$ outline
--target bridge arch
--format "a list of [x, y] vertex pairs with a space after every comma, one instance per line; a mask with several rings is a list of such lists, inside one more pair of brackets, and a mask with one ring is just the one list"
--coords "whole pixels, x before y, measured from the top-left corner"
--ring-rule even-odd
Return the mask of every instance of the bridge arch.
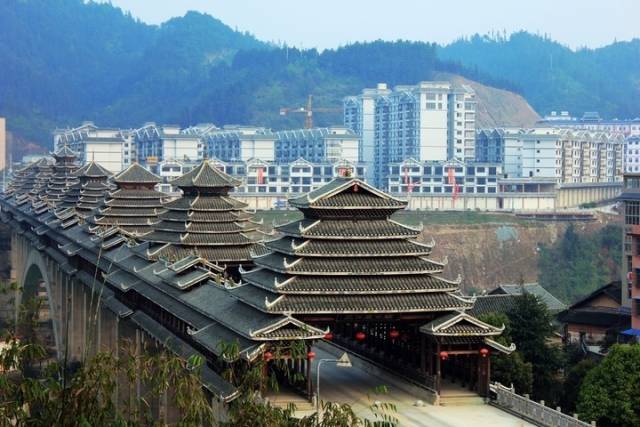
[[60, 335], [57, 308], [55, 302], [56, 300], [52, 292], [55, 284], [51, 280], [52, 276], [49, 268], [47, 268], [47, 263], [42, 253], [35, 249], [30, 249], [25, 262], [23, 264], [24, 268], [21, 275], [21, 280], [19, 283], [22, 289], [16, 296], [16, 320], [18, 317], [18, 311], [21, 305], [36, 297], [40, 297], [44, 299], [39, 315], [45, 315], [51, 326], [56, 356], [60, 359], [61, 355]]

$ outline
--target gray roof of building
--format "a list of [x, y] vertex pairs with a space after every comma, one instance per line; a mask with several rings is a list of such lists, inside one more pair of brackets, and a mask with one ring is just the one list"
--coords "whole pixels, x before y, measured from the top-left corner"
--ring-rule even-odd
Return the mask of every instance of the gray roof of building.
[[141, 183], [154, 184], [162, 182], [162, 179], [158, 176], [150, 172], [137, 163], [134, 163], [118, 174], [113, 178], [116, 183]]
[[214, 188], [223, 187], [234, 187], [240, 185], [241, 181], [229, 175], [222, 171], [212, 162], [208, 160], [204, 160], [200, 165], [180, 177], [175, 179], [170, 182], [174, 186], [183, 188], [188, 187]]
[[489, 295], [503, 294], [516, 295], [522, 295], [524, 292], [535, 295], [538, 299], [546, 305], [550, 312], [557, 312], [565, 309], [566, 305], [554, 296], [543, 287], [537, 283], [526, 283], [522, 285], [518, 284], [506, 284], [498, 286], [497, 288], [489, 292]]

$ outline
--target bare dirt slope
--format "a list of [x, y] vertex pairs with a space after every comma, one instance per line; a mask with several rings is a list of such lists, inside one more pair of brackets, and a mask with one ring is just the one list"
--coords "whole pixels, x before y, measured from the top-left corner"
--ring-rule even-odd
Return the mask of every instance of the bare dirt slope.
[[[428, 242], [433, 237], [436, 243], [432, 258], [439, 260], [448, 257], [448, 264], [444, 272], [445, 277], [455, 279], [458, 274], [462, 274], [463, 290], [469, 293], [478, 292], [484, 289], [491, 289], [501, 284], [510, 283], [518, 283], [521, 279], [527, 282], [537, 282], [538, 266], [538, 249], [541, 244], [550, 245], [564, 234], [568, 223], [561, 222], [537, 222], [530, 224], [484, 224], [452, 225], [428, 225], [423, 232], [424, 240]], [[586, 223], [574, 223], [578, 232], [587, 233], [594, 232], [607, 224], [610, 218], [602, 217], [597, 221]]]
[[460, 84], [468, 84], [475, 90], [478, 103], [476, 120], [478, 128], [509, 127], [532, 127], [540, 117], [537, 113], [522, 96], [512, 92], [487, 86], [455, 74], [445, 73], [435, 73], [434, 79], [448, 81]]

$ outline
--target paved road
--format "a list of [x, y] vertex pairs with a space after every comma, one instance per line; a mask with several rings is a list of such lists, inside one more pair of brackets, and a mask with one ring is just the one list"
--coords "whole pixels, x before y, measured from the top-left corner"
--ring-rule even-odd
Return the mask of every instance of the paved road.
[[[367, 396], [376, 387], [382, 385], [388, 385], [383, 378], [377, 377], [356, 368], [339, 368], [332, 364], [324, 363], [321, 368], [321, 400], [326, 401], [349, 403], [359, 416], [371, 419], [372, 413], [369, 409], [374, 401], [392, 403], [397, 406], [397, 413], [391, 414], [398, 419], [401, 426], [458, 427], [480, 426], [507, 427], [534, 426], [527, 422], [489, 405], [441, 406], [434, 406], [426, 403], [421, 408], [414, 403], [420, 398], [396, 387], [388, 386], [388, 394]], [[317, 355], [316, 361], [322, 358], [333, 358], [335, 357], [319, 349], [314, 349]], [[313, 368], [315, 380], [315, 361]]]

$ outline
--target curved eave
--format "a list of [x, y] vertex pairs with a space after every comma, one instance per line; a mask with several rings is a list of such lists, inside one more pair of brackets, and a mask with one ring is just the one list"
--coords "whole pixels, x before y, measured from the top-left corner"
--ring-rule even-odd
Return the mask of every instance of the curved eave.
[[427, 288], [421, 289], [403, 289], [367, 290], [333, 291], [335, 290], [309, 290], [307, 289], [290, 291], [287, 285], [297, 277], [292, 275], [289, 279], [278, 286], [266, 286], [260, 282], [252, 279], [251, 276], [243, 275], [242, 280], [252, 285], [264, 290], [273, 292], [275, 290], [284, 295], [361, 295], [365, 296], [380, 295], [410, 294], [431, 293], [454, 292], [458, 290], [458, 285], [453, 285], [449, 288], [439, 288], [431, 289]]

